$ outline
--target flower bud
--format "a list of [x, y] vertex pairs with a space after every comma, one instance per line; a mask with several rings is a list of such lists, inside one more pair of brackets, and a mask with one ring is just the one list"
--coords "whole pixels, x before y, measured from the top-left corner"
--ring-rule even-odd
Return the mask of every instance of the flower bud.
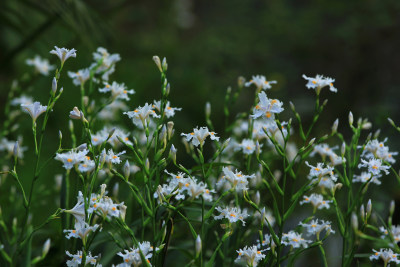
[[169, 121], [167, 124], [167, 130], [168, 140], [172, 138], [171, 137], [173, 136], [174, 131], [173, 126], [174, 128], [174, 123], [173, 121]]
[[323, 107], [324, 106], [328, 103], [328, 99], [325, 99], [323, 103]]
[[363, 222], [364, 220], [365, 222], [365, 209], [363, 203], [360, 208], [360, 216]]
[[309, 147], [310, 146], [315, 142], [316, 138], [312, 138], [309, 143]]
[[392, 126], [395, 127], [396, 127], [395, 123], [394, 122], [391, 118], [387, 118], [387, 119]]
[[343, 142], [341, 148], [341, 156], [344, 157], [346, 150], [346, 144], [347, 143]]
[[150, 162], [148, 158], [146, 158], [145, 165], [145, 169], [149, 170], [150, 168]]
[[153, 56], [153, 60], [160, 71], [161, 72], [163, 72], [161, 65], [161, 62], [159, 57], [157, 56]]
[[333, 124], [332, 127], [332, 134], [334, 134], [338, 131], [337, 130], [339, 123], [339, 119], [336, 119]]
[[239, 76], [238, 79], [238, 87], [241, 88], [244, 86], [246, 80], [245, 79], [243, 76]]
[[17, 140], [14, 145], [13, 152], [14, 159], [17, 159], [19, 152], [19, 144]]
[[374, 133], [374, 137], [373, 135], [374, 139], [377, 139], [379, 137], [381, 130], [379, 129]]
[[52, 81], [52, 94], [54, 95], [56, 93], [57, 89], [57, 81], [55, 77], [54, 77]]
[[101, 198], [104, 194], [105, 196], [107, 185], [105, 184], [101, 184], [100, 188], [101, 187], [100, 197], [101, 195]]
[[255, 152], [257, 156], [259, 156], [261, 151], [259, 142], [258, 141], [257, 139], [255, 146]]
[[367, 130], [371, 128], [372, 128], [372, 123], [370, 122], [365, 122], [367, 123], [363, 123], [362, 128], [363, 130]]
[[170, 83], [167, 83], [166, 88], [166, 90], [165, 90], [167, 97], [170, 93]]
[[51, 241], [50, 238], [46, 240], [43, 246], [42, 253], [42, 258], [44, 258], [47, 254], [49, 251], [51, 245]]
[[116, 183], [113, 188], [113, 189], [112, 193], [113, 191], [113, 196], [116, 198], [118, 196], [119, 188], [119, 183]]
[[164, 72], [166, 72], [168, 68], [168, 66], [166, 58], [164, 56], [162, 63], [162, 68]]
[[358, 232], [358, 220], [357, 215], [353, 212], [351, 216], [351, 223], [352, 227], [355, 232]]
[[172, 143], [169, 154], [170, 157], [174, 163], [175, 165], [176, 163], [176, 156], [177, 150], [174, 146]]
[[120, 217], [124, 222], [125, 220], [126, 212], [127, 208], [128, 207], [124, 205], [120, 205], [119, 207], [120, 213]]
[[59, 129], [59, 138], [61, 142], [62, 139], [62, 133]]
[[128, 180], [130, 175], [130, 165], [127, 159], [123, 167], [124, 176], [126, 180]]
[[295, 106], [290, 100], [289, 102], [290, 106], [293, 112], [295, 112]]
[[222, 145], [222, 150], [226, 149], [226, 148], [228, 145], [231, 139], [232, 138], [227, 138], [229, 139], [226, 139]]
[[205, 109], [205, 114], [206, 118], [209, 118], [211, 114], [211, 104], [208, 102], [206, 102]]
[[372, 203], [370, 198], [367, 203], [366, 212], [367, 219], [371, 216], [372, 210]]
[[257, 191], [254, 198], [254, 203], [258, 205], [259, 205], [260, 201], [260, 193], [261, 192]]
[[88, 106], [89, 102], [89, 97], [88, 96], [84, 96], [83, 99], [83, 104], [86, 108]]
[[354, 121], [354, 118], [352, 113], [350, 110], [348, 117], [349, 122], [350, 126], [352, 126]]
[[391, 217], [394, 213], [395, 209], [395, 202], [393, 199], [390, 203], [390, 208], [389, 209], [390, 215]]
[[202, 249], [202, 244], [201, 239], [199, 234], [196, 239], [195, 245], [196, 255], [197, 256], [199, 255]]

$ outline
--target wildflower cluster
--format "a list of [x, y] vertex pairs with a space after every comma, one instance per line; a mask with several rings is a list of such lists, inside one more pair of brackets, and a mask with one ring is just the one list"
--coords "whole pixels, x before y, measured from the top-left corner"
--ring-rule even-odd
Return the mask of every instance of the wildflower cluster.
[[[350, 139], [342, 134], [336, 119], [329, 134], [319, 136], [314, 130], [328, 101], [320, 101], [325, 87], [336, 94], [335, 79], [319, 75], [313, 77], [303, 76], [307, 93], [315, 98], [315, 110], [310, 124], [306, 125], [292, 102], [282, 101], [274, 97], [274, 87], [278, 82], [256, 74], [250, 80], [240, 77], [236, 87], [228, 89], [223, 107], [225, 124], [214, 127], [210, 103], [206, 104], [204, 124], [184, 127], [174, 123], [175, 116], [183, 110], [170, 104], [171, 87], [167, 78], [168, 65], [165, 58], [152, 57], [161, 76], [161, 93], [147, 103], [134, 95], [141, 89], [111, 78], [121, 57], [100, 47], [93, 53], [91, 64], [69, 72], [68, 90], [79, 90], [79, 98], [62, 118], [68, 126], [68, 132], [58, 132], [58, 144], [47, 143], [48, 127], [64, 89], [58, 85], [67, 61], [77, 57], [77, 50], [55, 47], [50, 52], [60, 62], [58, 66], [50, 64], [51, 60], [36, 56], [26, 61], [34, 73], [43, 75], [45, 80], [54, 71], [54, 76], [48, 80], [49, 94], [47, 105], [43, 105], [14, 85], [6, 106], [6, 121], [0, 135], [0, 152], [2, 156], [0, 227], [0, 265], [31, 265], [50, 262], [64, 258], [66, 266], [163, 266], [172, 262], [177, 266], [230, 266], [234, 264], [250, 266], [293, 266], [305, 250], [320, 254], [318, 265], [326, 266], [336, 259], [344, 266], [352, 266], [359, 262], [382, 261], [384, 265], [399, 263], [400, 226], [393, 224], [395, 206], [392, 200], [387, 213], [383, 215], [373, 196], [367, 201], [369, 187], [391, 182], [390, 172], [400, 181], [400, 177], [394, 169], [398, 153], [389, 149], [389, 138], [379, 139], [379, 132], [363, 134], [373, 126], [367, 119], [358, 119], [355, 124], [353, 113], [349, 112]], [[240, 98], [243, 91], [254, 92], [254, 100], [244, 113], [235, 114], [231, 108]], [[327, 257], [331, 234], [341, 241], [341, 248], [334, 250], [337, 254]], [[32, 122], [32, 136], [24, 136], [18, 125], [19, 119]], [[38, 219], [33, 209], [47, 205], [52, 214]], [[54, 186], [44, 180], [53, 168], [57, 170]], [[33, 137], [33, 147], [27, 147], [23, 141]], [[52, 249], [50, 238], [58, 242], [57, 249]], [[19, 170], [33, 165], [33, 172]], [[41, 252], [33, 246], [44, 243]], [[33, 164], [23, 165], [27, 157]], [[52, 191], [59, 195], [54, 202]], [[390, 120], [395, 129], [400, 129]]]

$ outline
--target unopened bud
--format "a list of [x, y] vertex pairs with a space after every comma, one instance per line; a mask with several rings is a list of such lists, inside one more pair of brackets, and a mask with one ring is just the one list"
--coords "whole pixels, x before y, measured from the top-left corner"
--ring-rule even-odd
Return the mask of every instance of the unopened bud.
[[153, 56], [153, 60], [158, 68], [160, 72], [163, 72], [161, 65], [161, 62], [159, 57], [157, 56]]
[[128, 180], [130, 175], [130, 165], [128, 161], [129, 160], [127, 160], [124, 165], [123, 168], [124, 176], [126, 180]]
[[113, 194], [113, 196], [116, 197], [118, 196], [119, 188], [119, 183], [116, 183], [113, 188], [113, 192], [112, 190]]
[[83, 104], [86, 108], [88, 106], [89, 102], [89, 97], [88, 96], [84, 96], [83, 99]]
[[201, 239], [199, 234], [196, 239], [195, 245], [196, 255], [197, 256], [199, 255], [202, 249], [202, 244]]
[[374, 139], [377, 139], [379, 136], [381, 131], [379, 128], [374, 134]]
[[18, 157], [19, 151], [19, 144], [17, 140], [14, 145], [13, 151], [13, 155], [15, 159]]
[[360, 208], [360, 216], [363, 222], [364, 220], [365, 222], [365, 209], [363, 203]]
[[347, 143], [343, 142], [341, 148], [341, 156], [344, 157], [346, 150], [346, 144]]
[[389, 209], [390, 215], [391, 217], [394, 213], [395, 209], [395, 202], [393, 199], [390, 203], [390, 208]]
[[168, 140], [172, 138], [171, 137], [173, 136], [174, 131], [173, 126], [174, 128], [174, 123], [173, 121], [169, 121], [167, 124], [167, 130]]
[[372, 210], [372, 203], [370, 198], [367, 203], [366, 212], [367, 219], [371, 216]]
[[363, 123], [362, 128], [363, 130], [367, 130], [371, 128], [372, 128], [372, 123], [370, 122], [365, 122], [367, 123]]
[[339, 119], [336, 119], [333, 124], [332, 127], [332, 134], [334, 134], [338, 131], [337, 130], [339, 123]]
[[258, 205], [259, 205], [260, 201], [260, 193], [261, 192], [257, 191], [254, 198], [254, 203]]
[[309, 143], [309, 147], [310, 146], [315, 142], [316, 138], [312, 138]]
[[323, 103], [323, 106], [327, 105], [328, 101], [328, 99], [325, 99]]
[[295, 112], [295, 106], [290, 100], [289, 102], [290, 106], [293, 112]]
[[352, 113], [350, 110], [348, 117], [349, 122], [350, 126], [352, 126], [354, 121], [354, 118]]
[[164, 72], [166, 72], [168, 68], [168, 66], [166, 58], [164, 56], [162, 63], [162, 68]]
[[120, 205], [119, 207], [120, 213], [120, 217], [124, 222], [125, 220], [126, 212], [127, 208], [128, 207], [124, 205]]
[[59, 139], [62, 140], [62, 133], [59, 129]]
[[101, 191], [100, 195], [103, 196], [105, 195], [107, 186], [106, 184], [101, 184], [100, 188], [101, 186]]
[[55, 77], [54, 77], [52, 81], [52, 91], [53, 95], [56, 93], [57, 89], [57, 81]]
[[147, 157], [145, 163], [145, 167], [148, 171], [150, 168], [150, 162], [148, 158]]
[[238, 79], [238, 87], [241, 88], [244, 86], [245, 82], [245, 78], [243, 76], [239, 76]]
[[352, 227], [355, 232], [358, 232], [358, 220], [357, 215], [353, 212], [351, 216], [351, 223]]
[[175, 165], [176, 163], [176, 155], [177, 151], [173, 144], [172, 143], [170, 150], [169, 155], [172, 160], [174, 163]]
[[333, 191], [333, 195], [335, 195], [336, 190], [340, 190], [342, 188], [343, 184], [342, 183], [339, 183], [335, 184], [335, 185], [332, 190]]
[[47, 254], [49, 251], [51, 245], [51, 241], [50, 238], [46, 240], [43, 246], [42, 253], [42, 258], [44, 258]]
[[223, 150], [228, 146], [231, 139], [232, 138], [227, 138], [229, 139], [226, 139], [222, 145], [222, 148]]
[[395, 123], [394, 122], [391, 118], [387, 118], [387, 119], [392, 126], [395, 127], [396, 127]]
[[70, 132], [73, 132], [74, 130], [74, 126], [72, 121], [70, 119], [69, 121], [69, 128]]
[[63, 88], [62, 86], [59, 92], [60, 95], [63, 91]]
[[255, 152], [257, 156], [259, 156], [261, 151], [259, 142], [258, 141], [257, 139], [255, 146]]
[[367, 143], [370, 139], [371, 141], [372, 135], [372, 133], [370, 132], [367, 137], [366, 139]]
[[170, 93], [170, 84], [169, 82], [166, 86], [166, 95], [168, 96]]
[[209, 118], [211, 114], [211, 104], [208, 102], [206, 102], [205, 109], [205, 114], [206, 118]]

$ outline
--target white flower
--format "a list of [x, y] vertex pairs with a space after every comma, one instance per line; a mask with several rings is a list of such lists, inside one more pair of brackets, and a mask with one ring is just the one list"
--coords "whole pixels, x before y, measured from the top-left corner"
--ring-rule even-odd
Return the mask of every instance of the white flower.
[[101, 119], [105, 121], [111, 121], [117, 118], [115, 117], [118, 116], [119, 116], [120, 112], [119, 113], [120, 110], [124, 111], [128, 110], [128, 106], [122, 101], [118, 99], [117, 99], [113, 101], [113, 102], [102, 109], [98, 115], [97, 115], [99, 119]]
[[381, 171], [385, 172], [386, 174], [390, 174], [389, 173], [388, 169], [390, 169], [390, 166], [388, 166], [382, 165], [382, 160], [380, 159], [376, 159], [372, 158], [367, 161], [363, 159], [361, 159], [361, 162], [363, 162], [358, 165], [358, 168], [364, 167], [368, 167], [368, 171], [373, 175], [379, 175]]
[[90, 77], [90, 70], [86, 68], [87, 69], [82, 69], [75, 72], [68, 71], [68, 76], [73, 79], [73, 81], [74, 85], [79, 86], [84, 84]]
[[48, 72], [55, 69], [55, 66], [49, 64], [49, 62], [47, 59], [43, 59], [39, 56], [37, 55], [32, 59], [28, 59], [26, 60], [26, 64], [30, 66], [34, 66], [36, 72], [43, 74], [42, 75], [46, 76], [50, 73]]
[[78, 194], [77, 200], [78, 200], [76, 205], [70, 210], [65, 210], [66, 213], [68, 213], [72, 214], [75, 218], [75, 223], [78, 224], [85, 224], [85, 208], [83, 195], [81, 191], [79, 191]]
[[254, 118], [259, 118], [259, 117], [263, 118], [267, 120], [274, 120], [274, 114], [276, 113], [280, 113], [284, 110], [282, 107], [283, 103], [280, 101], [276, 99], [268, 99], [264, 91], [262, 91], [262, 92], [258, 94], [259, 99], [259, 103], [254, 107], [253, 111], [253, 115], [250, 116]]
[[382, 182], [378, 179], [383, 175], [372, 175], [372, 173], [368, 172], [362, 172], [361, 175], [357, 176], [354, 176], [353, 182], [359, 182], [364, 183], [368, 182], [377, 184], [378, 185], [382, 184], [380, 183]]
[[[396, 243], [399, 243], [400, 241], [400, 225], [392, 225], [391, 230], [391, 235], [393, 235], [393, 238]], [[382, 226], [378, 228], [382, 233], [383, 235], [380, 237], [383, 239], [389, 235], [389, 233], [387, 229]]]
[[316, 220], [312, 220], [311, 222], [306, 224], [301, 222], [299, 223], [301, 226], [306, 228], [308, 236], [309, 235], [316, 235], [319, 240], [319, 234], [322, 232], [320, 231], [326, 230], [327, 234], [334, 233], [334, 232], [331, 227], [331, 222], [327, 221], [321, 220], [321, 223], [317, 222], [319, 221], [317, 218]]
[[315, 89], [318, 95], [322, 88], [329, 86], [329, 90], [333, 92], [337, 92], [337, 90], [334, 86], [333, 83], [335, 80], [331, 78], [327, 77], [323, 77], [322, 75], [316, 75], [316, 77], [307, 77], [307, 76], [303, 74], [303, 76], [301, 76], [309, 82], [305, 86], [309, 89]]
[[[82, 262], [83, 254], [82, 256], [82, 251], [78, 251], [77, 254], [72, 254], [67, 251], [66, 250], [66, 254], [70, 257], [72, 257], [72, 259], [68, 260], [66, 263], [68, 267], [79, 267]], [[96, 266], [102, 266], [98, 264], [98, 260], [99, 256], [92, 256], [90, 250], [89, 252], [86, 256], [86, 264], [90, 264]]]
[[[276, 245], [271, 235], [269, 234], [265, 234], [262, 242], [259, 241], [261, 240], [257, 240], [257, 247], [260, 248], [264, 246], [268, 246], [272, 248], [274, 250], [276, 246]], [[267, 249], [269, 249], [268, 247]]]
[[[181, 108], [175, 108], [170, 106], [170, 104], [169, 100], [166, 104], [164, 111], [165, 114], [167, 118], [173, 117], [175, 115], [175, 111], [179, 111], [183, 109]], [[157, 109], [160, 113], [161, 109], [161, 101], [154, 101], [153, 108]]]
[[[143, 253], [144, 257], [150, 265], [150, 262], [149, 260], [152, 256], [153, 248], [148, 241], [144, 241], [146, 242], [139, 242], [139, 248], [134, 247], [129, 250], [124, 250], [125, 253], [120, 252], [116, 254], [122, 257], [126, 266], [132, 266], [137, 267], [142, 266], [142, 260], [140, 255], [140, 251]], [[157, 252], [158, 248], [156, 248]]]
[[[120, 55], [118, 54], [109, 54], [107, 50], [103, 47], [99, 47], [96, 52], [93, 53], [93, 57], [96, 62], [91, 65], [90, 68], [94, 68], [97, 65], [96, 74], [103, 73], [102, 78], [103, 80], [108, 81], [109, 77], [109, 75], [113, 73], [115, 70], [115, 63], [121, 60]], [[101, 59], [101, 64], [102, 65], [98, 66], [98, 63]]]
[[122, 83], [120, 84], [114, 81], [111, 85], [109, 83], [105, 82], [104, 81], [105, 86], [104, 88], [100, 88], [99, 91], [100, 92], [102, 93], [111, 92], [113, 100], [114, 99], [119, 99], [130, 100], [128, 94], [134, 94], [135, 92], [133, 89], [129, 90], [127, 88], [124, 83]]
[[290, 233], [283, 233], [281, 243], [287, 246], [291, 246], [294, 248], [298, 248], [301, 246], [303, 246], [303, 248], [307, 248], [308, 247], [308, 243], [311, 243], [312, 241], [303, 239], [302, 236], [302, 235], [297, 233], [293, 231], [288, 232]]
[[209, 132], [208, 127], [200, 127], [202, 128], [197, 128], [193, 129], [193, 132], [187, 134], [183, 133], [181, 133], [181, 136], [185, 136], [186, 137], [186, 141], [189, 142], [191, 141], [193, 145], [197, 147], [198, 145], [203, 146], [205, 140], [209, 135], [211, 140], [219, 140], [219, 137], [217, 137], [215, 132]]
[[35, 102], [32, 104], [21, 104], [21, 106], [22, 110], [26, 112], [32, 117], [33, 121], [34, 123], [38, 117], [47, 110], [47, 106], [43, 106], [39, 103], [41, 102]]
[[309, 176], [312, 177], [316, 177], [319, 179], [323, 177], [324, 176], [328, 175], [330, 176], [332, 180], [336, 181], [336, 177], [334, 177], [333, 172], [334, 168], [327, 166], [326, 168], [322, 167], [324, 166], [324, 163], [317, 163], [317, 166], [314, 166], [310, 165], [307, 161], [305, 162], [308, 167], [310, 167], [310, 171]]
[[110, 148], [106, 154], [106, 149], [103, 149], [102, 154], [105, 158], [105, 162], [109, 164], [120, 164], [121, 162], [121, 160], [119, 156], [125, 154], [126, 152], [127, 151], [123, 151], [119, 153], [115, 154], [113, 150], [111, 149]]
[[224, 219], [224, 218], [228, 219], [230, 223], [237, 222], [239, 219], [242, 223], [244, 227], [245, 223], [244, 219], [248, 217], [250, 215], [248, 215], [246, 210], [241, 211], [240, 208], [234, 207], [228, 207], [224, 208], [224, 209], [220, 207], [216, 207], [216, 210], [220, 212], [221, 214], [217, 216], [213, 216], [215, 220]]
[[57, 153], [55, 159], [60, 161], [65, 164], [62, 166], [66, 169], [70, 169], [79, 164], [87, 159], [86, 156], [86, 155], [89, 151], [85, 149], [81, 151], [72, 150], [66, 153]]
[[254, 153], [256, 146], [253, 140], [249, 139], [243, 139], [241, 143], [239, 144], [238, 145], [238, 149], [240, 149], [242, 150], [244, 154], [248, 154], [249, 155], [253, 153]]
[[362, 156], [364, 156], [368, 159], [375, 158], [383, 160], [393, 164], [397, 161], [392, 157], [398, 154], [397, 152], [390, 152], [388, 147], [383, 144], [387, 141], [387, 137], [383, 142], [380, 142], [376, 139], [370, 141], [366, 144], [362, 153]]
[[248, 82], [245, 83], [246, 88], [247, 87], [251, 86], [251, 84], [254, 84], [259, 90], [264, 89], [269, 89], [271, 88], [271, 84], [275, 84], [278, 82], [276, 81], [267, 81], [265, 76], [261, 75], [255, 75], [257, 76], [252, 76], [252, 79]]
[[16, 106], [20, 106], [21, 104], [30, 105], [28, 104], [33, 104], [33, 98], [31, 96], [21, 95], [22, 96], [12, 99], [10, 103], [12, 104], [10, 105]]
[[275, 219], [271, 211], [266, 209], [264, 206], [261, 210], [261, 214], [256, 212], [257, 216], [260, 214], [264, 221], [264, 225], [268, 225], [267, 222], [272, 226], [274, 226], [275, 222]]
[[246, 175], [242, 174], [242, 172], [235, 171], [235, 173], [232, 171], [227, 167], [223, 167], [223, 171], [224, 175], [221, 179], [217, 184], [218, 185], [222, 184], [224, 181], [224, 179], [228, 180], [233, 186], [238, 191], [242, 190], [246, 190], [248, 189], [247, 185], [249, 184], [248, 179], [256, 178], [255, 177], [255, 175]]
[[96, 224], [92, 226], [90, 226], [85, 222], [83, 223], [75, 223], [75, 229], [71, 230], [65, 230], [62, 232], [67, 233], [66, 237], [67, 239], [74, 238], [79, 238], [83, 240], [85, 240], [87, 239], [87, 235], [91, 232], [95, 232], [99, 227], [100, 226]]
[[94, 161], [90, 159], [90, 157], [89, 156], [85, 156], [84, 160], [79, 164], [78, 168], [79, 172], [88, 172], [92, 171], [95, 167], [96, 166]]
[[261, 253], [266, 250], [259, 250], [258, 251], [257, 246], [253, 245], [254, 246], [248, 247], [247, 246], [242, 249], [237, 250], [238, 256], [235, 262], [239, 262], [244, 260], [247, 264], [249, 266], [257, 266], [259, 261], [266, 257], [265, 256], [265, 255]]
[[400, 255], [396, 253], [395, 253], [390, 249], [385, 249], [381, 248], [380, 251], [375, 251], [377, 250], [373, 249], [374, 254], [369, 257], [371, 261], [374, 260], [378, 260], [380, 257], [384, 262], [384, 266], [388, 265], [387, 264], [387, 263], [394, 262], [399, 265], [400, 261], [397, 257]]
[[158, 118], [160, 118], [161, 117], [154, 112], [152, 105], [145, 103], [146, 104], [142, 107], [139, 106], [139, 107], [133, 111], [126, 112], [122, 113], [128, 115], [129, 118], [131, 118], [134, 124], [139, 127], [145, 127], [147, 124], [150, 116]]
[[304, 204], [305, 203], [310, 203], [313, 205], [314, 209], [319, 208], [317, 209], [321, 209], [325, 208], [329, 209], [330, 205], [328, 204], [332, 202], [331, 200], [324, 200], [322, 195], [313, 193], [309, 196], [303, 196], [304, 200], [302, 201], [300, 201], [300, 205]]
[[72, 48], [73, 49], [69, 49], [71, 50], [64, 48], [59, 48], [56, 46], [55, 45], [55, 49], [50, 51], [51, 54], [54, 54], [58, 56], [61, 62], [61, 65], [63, 65], [68, 58], [71, 57], [76, 57], [76, 50]]

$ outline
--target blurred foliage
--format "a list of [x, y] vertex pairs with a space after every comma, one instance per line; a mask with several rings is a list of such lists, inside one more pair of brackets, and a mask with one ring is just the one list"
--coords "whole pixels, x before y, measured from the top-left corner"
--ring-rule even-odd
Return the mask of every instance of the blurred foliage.
[[[207, 100], [212, 104], [212, 117], [218, 133], [218, 126], [223, 124], [223, 99], [228, 86], [236, 87], [237, 77], [241, 75], [248, 79], [255, 74], [266, 75], [268, 79], [279, 81], [268, 94], [283, 100], [287, 110], [289, 100], [293, 101], [298, 111], [310, 120], [313, 109], [313, 92], [307, 90], [301, 75], [323, 74], [336, 79], [337, 94], [331, 94], [323, 123], [317, 125], [316, 133], [322, 136], [321, 129], [328, 129], [336, 118], [340, 118], [340, 128], [347, 124], [347, 114], [351, 109], [356, 117], [369, 117], [375, 128], [383, 128], [385, 136], [394, 134], [386, 120], [389, 116], [396, 122], [400, 122], [399, 91], [400, 31], [400, 2], [396, 0], [359, 0], [347, 1], [299, 0], [295, 1], [281, 0], [262, 1], [252, 0], [210, 1], [176, 0], [172, 1], [84, 0], [1, 0], [0, 6], [0, 107], [3, 107], [13, 80], [17, 79], [22, 81], [32, 74], [32, 69], [25, 64], [25, 60], [37, 54], [49, 59], [54, 64], [58, 59], [48, 53], [55, 46], [77, 49], [78, 60], [69, 60], [67, 70], [75, 70], [87, 66], [91, 60], [91, 53], [99, 46], [105, 47], [112, 53], [118, 53], [123, 57], [111, 79], [124, 83], [137, 91], [130, 103], [132, 108], [159, 97], [159, 74], [151, 59], [154, 54], [168, 58], [172, 105], [184, 108], [176, 115], [177, 128], [185, 132], [197, 125], [204, 125], [203, 107]], [[77, 104], [75, 96], [80, 92], [64, 74], [60, 82], [65, 91], [62, 102], [55, 112], [54, 117], [64, 116]], [[22, 89], [39, 101], [46, 100], [51, 78], [35, 77]], [[54, 119], [49, 122], [49, 143], [56, 144], [58, 129], [67, 132], [67, 126]], [[244, 111], [251, 105], [253, 89], [249, 90], [235, 108], [239, 111]], [[398, 148], [400, 141], [390, 140], [389, 145], [394, 144]], [[46, 147], [48, 155], [56, 148]]]

